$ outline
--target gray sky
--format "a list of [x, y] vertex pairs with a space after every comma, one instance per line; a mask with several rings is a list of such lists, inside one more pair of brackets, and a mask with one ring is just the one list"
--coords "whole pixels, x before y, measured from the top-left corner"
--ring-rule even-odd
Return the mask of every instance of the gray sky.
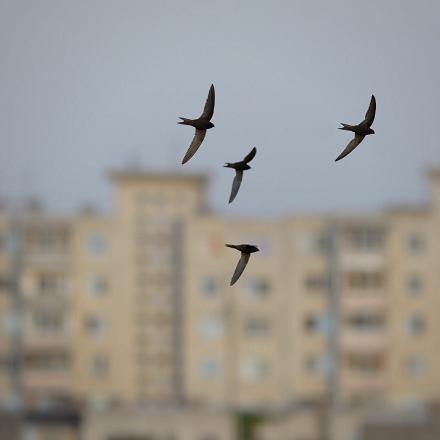
[[[86, 200], [105, 208], [111, 206], [111, 189], [104, 172], [136, 158], [146, 167], [181, 170], [180, 162], [192, 138], [193, 129], [176, 125], [177, 116], [198, 117], [212, 81], [217, 91], [213, 128], [197, 154], [184, 168], [186, 172], [206, 170], [214, 174], [210, 192], [212, 205], [223, 213], [268, 215], [296, 211], [376, 209], [390, 202], [421, 202], [429, 196], [422, 172], [426, 166], [440, 165], [440, 146], [437, 138], [440, 113], [440, 25], [440, 3], [436, 1], [211, 1], [34, 1], [0, 0], [0, 194], [15, 198], [31, 194], [39, 194], [53, 211], [70, 211]], [[350, 156], [336, 164], [334, 159], [350, 140], [350, 134], [337, 130], [339, 122], [358, 123], [364, 116], [372, 92], [376, 95], [378, 106], [374, 127], [376, 135], [368, 137]], [[240, 160], [253, 145], [259, 150], [234, 204], [226, 206], [234, 172], [222, 168], [223, 162]]]

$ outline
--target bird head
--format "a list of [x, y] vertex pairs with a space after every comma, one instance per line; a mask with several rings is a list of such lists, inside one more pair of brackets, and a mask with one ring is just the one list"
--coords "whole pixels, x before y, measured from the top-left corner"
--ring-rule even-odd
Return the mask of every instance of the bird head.
[[374, 130], [370, 128], [368, 132], [370, 134], [375, 134], [375, 131]]
[[208, 124], [208, 128], [212, 128], [215, 127], [213, 123], [212, 122], [208, 122], [207, 126]]

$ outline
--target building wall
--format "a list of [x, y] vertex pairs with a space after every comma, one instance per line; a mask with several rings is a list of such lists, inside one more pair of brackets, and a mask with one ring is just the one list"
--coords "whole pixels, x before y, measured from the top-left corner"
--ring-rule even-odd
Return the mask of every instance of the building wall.
[[440, 217], [429, 212], [410, 212], [391, 215], [390, 221], [389, 271], [390, 283], [390, 304], [389, 311], [390, 317], [389, 388], [389, 399], [410, 401], [428, 399], [438, 399], [440, 387], [439, 364], [440, 360], [436, 353], [440, 340], [440, 325], [437, 315], [440, 305], [440, 298], [438, 294], [440, 287], [439, 263], [440, 259]]
[[[183, 278], [182, 265], [184, 236], [188, 220], [204, 209], [203, 178], [199, 177], [148, 175], [128, 172], [112, 174], [116, 184], [116, 213], [106, 219], [81, 218], [77, 221], [76, 238], [76, 352], [76, 371], [79, 385], [78, 389], [79, 397], [101, 405], [112, 401], [131, 402], [174, 402], [183, 400], [182, 356], [183, 344], [182, 324]], [[104, 251], [97, 255], [89, 251], [95, 235], [106, 243]], [[107, 286], [105, 293], [95, 294], [91, 293], [92, 278], [98, 278]]]
[[18, 219], [21, 237], [20, 248], [20, 292], [22, 300], [21, 319], [23, 358], [23, 391], [26, 404], [32, 406], [45, 406], [70, 400], [73, 391], [72, 372], [72, 328], [71, 315], [72, 311], [71, 266], [71, 221], [66, 219], [49, 218], [38, 213]]
[[[321, 401], [331, 385], [327, 379], [330, 363], [328, 352], [330, 285], [335, 290], [340, 319], [337, 328], [338, 368], [334, 383], [341, 401], [394, 401], [440, 398], [440, 360], [436, 355], [440, 334], [438, 319], [440, 276], [440, 179], [438, 173], [430, 172], [433, 195], [431, 206], [421, 209], [394, 210], [383, 214], [329, 217], [320, 215], [290, 216], [267, 220], [249, 219], [227, 220], [206, 211], [204, 200], [205, 178], [198, 176], [145, 174], [138, 172], [114, 173], [116, 209], [107, 217], [84, 215], [62, 220], [45, 214], [26, 214], [19, 226], [22, 242], [18, 283], [23, 299], [23, 384], [28, 404], [72, 397], [101, 408], [111, 403], [159, 403], [182, 402], [230, 405], [248, 410], [277, 409], [296, 401]], [[14, 303], [9, 284], [0, 286], [0, 325], [0, 353], [10, 351], [8, 323]], [[224, 243], [256, 243], [261, 251], [253, 255], [241, 279], [231, 288], [228, 284], [240, 255]], [[2, 243], [0, 251], [0, 279], [14, 275], [11, 252]], [[9, 369], [0, 368], [0, 390], [5, 397], [13, 382]], [[11, 231], [11, 223], [6, 216], [0, 220], [0, 238]]]

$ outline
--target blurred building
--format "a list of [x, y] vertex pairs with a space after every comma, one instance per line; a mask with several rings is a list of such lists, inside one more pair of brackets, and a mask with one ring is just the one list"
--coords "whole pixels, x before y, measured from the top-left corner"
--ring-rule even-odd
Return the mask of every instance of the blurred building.
[[71, 250], [72, 220], [48, 216], [36, 206], [32, 205], [20, 212], [0, 219], [0, 277], [1, 281], [0, 306], [0, 324], [2, 331], [0, 378], [0, 400], [2, 409], [18, 411], [33, 427], [31, 431], [38, 430], [48, 422], [62, 431], [77, 423], [77, 414], [74, 404], [74, 385], [72, 371], [73, 341], [72, 316], [73, 312], [71, 283], [72, 277]]
[[109, 218], [103, 218], [86, 216], [76, 220], [75, 257], [75, 318], [76, 337], [75, 344], [77, 397], [83, 401], [104, 406], [113, 403], [176, 403], [184, 401], [184, 352], [186, 345], [182, 329], [185, 312], [184, 293], [184, 241], [187, 225], [204, 212], [203, 177], [157, 174], [144, 174], [137, 172], [116, 172], [111, 175], [116, 184], [116, 212]]
[[[116, 187], [116, 208], [110, 216], [101, 216], [90, 209], [73, 218], [58, 219], [38, 209], [0, 216], [0, 401], [5, 409], [23, 406], [34, 424], [47, 416], [54, 425], [53, 412], [69, 427], [78, 423], [78, 415], [87, 410], [113, 412], [115, 418], [123, 416], [126, 407], [143, 408], [145, 418], [160, 405], [172, 412], [177, 408], [219, 408], [281, 416], [283, 429], [291, 425], [285, 412], [299, 404], [312, 405], [328, 400], [339, 405], [389, 404], [393, 405], [440, 401], [440, 358], [435, 354], [440, 342], [440, 324], [436, 316], [440, 303], [440, 170], [428, 173], [433, 194], [429, 205], [422, 207], [398, 207], [379, 214], [342, 216], [288, 216], [271, 220], [246, 219], [226, 220], [206, 210], [204, 176], [145, 173], [127, 170], [111, 174]], [[232, 288], [228, 283], [240, 254], [224, 247], [224, 243], [253, 243], [262, 251], [254, 255], [240, 281]], [[273, 423], [260, 432], [275, 432], [280, 427]], [[309, 420], [309, 412], [305, 413], [298, 420]]]
[[[189, 400], [227, 402], [244, 409], [267, 409], [286, 406], [293, 401], [319, 401], [331, 392], [337, 401], [348, 403], [377, 402], [411, 402], [440, 399], [439, 359], [435, 347], [439, 345], [440, 327], [436, 315], [440, 305], [440, 276], [437, 266], [440, 259], [440, 172], [431, 170], [432, 203], [424, 208], [407, 207], [389, 210], [382, 214], [335, 217], [316, 216], [287, 218], [271, 221], [246, 220], [226, 222], [214, 216], [200, 217], [189, 225], [185, 271], [186, 275], [186, 395]], [[259, 245], [261, 252], [253, 257], [240, 281], [230, 289], [228, 283], [239, 255], [222, 245], [226, 242], [247, 242]]]

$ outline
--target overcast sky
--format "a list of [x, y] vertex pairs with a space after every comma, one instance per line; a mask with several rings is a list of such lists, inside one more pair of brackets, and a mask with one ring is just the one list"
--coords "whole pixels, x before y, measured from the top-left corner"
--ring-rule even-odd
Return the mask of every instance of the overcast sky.
[[[70, 212], [88, 200], [107, 210], [112, 204], [112, 192], [105, 171], [137, 160], [148, 168], [212, 173], [211, 206], [226, 214], [248, 214], [269, 215], [296, 211], [361, 210], [377, 209], [389, 203], [424, 202], [429, 195], [423, 172], [427, 166], [440, 165], [440, 144], [437, 138], [440, 115], [440, 3], [436, 1], [232, 1], [36, 1], [0, 0], [0, 194], [15, 199], [34, 194], [40, 196], [53, 211]], [[216, 88], [215, 128], [209, 131], [197, 155], [183, 167], [179, 164], [193, 136], [193, 129], [177, 125], [177, 116], [196, 117], [200, 114], [211, 82]], [[338, 130], [339, 122], [356, 123], [363, 119], [372, 93], [377, 97], [376, 135], [370, 136], [349, 156], [336, 164], [334, 160], [348, 142], [351, 134]], [[222, 168], [223, 162], [240, 160], [255, 145], [259, 151], [233, 205], [227, 204], [234, 171]]]

